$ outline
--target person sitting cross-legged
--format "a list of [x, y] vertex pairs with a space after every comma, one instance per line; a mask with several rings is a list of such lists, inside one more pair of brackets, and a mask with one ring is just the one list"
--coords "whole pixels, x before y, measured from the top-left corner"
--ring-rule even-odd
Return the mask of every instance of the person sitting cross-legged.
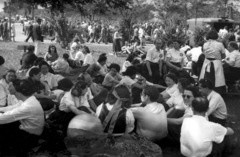
[[[16, 107], [12, 108], [11, 106], [3, 108], [8, 108], [8, 111], [0, 114], [0, 132], [2, 136], [0, 138], [0, 142], [1, 156], [9, 155], [11, 154], [3, 154], [6, 153], [12, 153], [15, 155], [23, 156], [27, 156], [27, 153], [31, 147], [37, 146], [38, 138], [42, 133], [43, 131], [45, 121], [44, 120], [44, 112], [39, 102], [34, 95], [34, 88], [30, 84], [29, 80], [19, 80], [17, 79], [9, 83], [9, 90], [10, 94], [15, 95], [18, 99], [22, 101], [22, 103]], [[26, 153], [26, 154], [22, 154], [20, 153]]]
[[165, 110], [162, 104], [157, 103], [159, 97], [159, 93], [157, 88], [156, 87], [147, 85], [144, 89], [141, 96], [142, 102], [146, 104], [146, 106], [144, 107], [138, 107], [130, 108], [137, 122], [136, 129], [137, 134], [141, 135], [153, 142], [157, 142], [167, 136], [168, 133], [167, 128], [167, 118]]
[[182, 127], [181, 130], [181, 139], [180, 137], [181, 145], [181, 152], [184, 156], [189, 157], [204, 157], [208, 156], [211, 152], [213, 147], [213, 142], [220, 143], [224, 140], [224, 136], [231, 135], [235, 132], [230, 128], [226, 128], [216, 123], [210, 122], [206, 120], [205, 115], [209, 109], [209, 103], [207, 99], [202, 97], [198, 97], [194, 99], [193, 100], [192, 105], [192, 109], [194, 114], [192, 117], [186, 118], [183, 121]]
[[101, 121], [103, 124], [105, 134], [106, 133], [121, 134], [128, 133], [132, 132], [134, 128], [134, 124], [135, 120], [132, 112], [128, 108], [130, 107], [131, 103], [131, 92], [126, 86], [122, 85], [117, 85], [112, 92], [108, 94], [107, 103], [104, 103], [97, 107], [96, 113], [98, 117]]

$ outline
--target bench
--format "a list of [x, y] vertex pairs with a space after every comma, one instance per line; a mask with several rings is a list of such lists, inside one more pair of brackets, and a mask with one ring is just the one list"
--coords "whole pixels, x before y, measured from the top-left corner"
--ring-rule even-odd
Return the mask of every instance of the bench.
[[25, 53], [27, 49], [27, 47], [30, 45], [18, 45], [17, 48], [17, 50], [24, 50]]

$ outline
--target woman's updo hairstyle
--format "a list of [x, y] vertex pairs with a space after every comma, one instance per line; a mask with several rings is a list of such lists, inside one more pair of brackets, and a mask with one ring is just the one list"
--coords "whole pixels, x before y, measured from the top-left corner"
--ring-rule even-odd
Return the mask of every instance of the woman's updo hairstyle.
[[73, 87], [71, 91], [71, 95], [77, 97], [81, 96], [82, 92], [82, 89], [83, 91], [86, 87], [87, 89], [87, 83], [86, 83], [82, 80], [78, 80], [78, 81]]
[[137, 74], [137, 68], [133, 66], [128, 66], [130, 67], [127, 67], [126, 71], [122, 73], [124, 76], [132, 76]]
[[25, 96], [29, 96], [33, 95], [34, 91], [33, 86], [29, 85], [32, 83], [25, 79], [24, 80], [16, 79], [12, 81], [12, 83], [16, 91], [20, 93]]
[[32, 77], [35, 75], [39, 74], [40, 73], [40, 69], [36, 67], [34, 68], [32, 68], [29, 72], [29, 76]]
[[178, 79], [176, 75], [172, 73], [168, 73], [170, 74], [165, 75], [164, 79], [165, 81], [167, 77], [171, 79], [176, 83], [178, 83]]

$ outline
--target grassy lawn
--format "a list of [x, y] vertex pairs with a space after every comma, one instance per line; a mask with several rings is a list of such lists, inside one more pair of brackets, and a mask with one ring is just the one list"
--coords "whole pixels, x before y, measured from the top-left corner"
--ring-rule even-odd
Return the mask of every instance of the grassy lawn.
[[[9, 68], [19, 69], [20, 65], [20, 60], [23, 53], [23, 51], [21, 50], [17, 50], [17, 46], [20, 45], [24, 44], [25, 45], [31, 44], [33, 43], [14, 42], [16, 43], [10, 42], [8, 43], [0, 42], [0, 54], [4, 57], [6, 61], [5, 66]], [[228, 96], [224, 98], [227, 105], [229, 116], [229, 122], [230, 126], [234, 129], [235, 133], [234, 137], [235, 135], [239, 140], [240, 138], [240, 105], [240, 101], [239, 96]], [[109, 43], [109, 45], [101, 44], [100, 45], [96, 44], [86, 44], [94, 54], [95, 58], [97, 59], [100, 54], [103, 53], [107, 53], [107, 54], [112, 51], [112, 47]], [[108, 55], [108, 62], [111, 63], [117, 63], [121, 66], [125, 59], [124, 57], [117, 57]], [[177, 157], [181, 156], [179, 152], [169, 149], [165, 149], [167, 150], [163, 150], [164, 157]], [[230, 157], [240, 157], [240, 146], [239, 144], [233, 155], [229, 156]], [[42, 44], [41, 49], [40, 47], [41, 52], [47, 52], [49, 44]], [[59, 55], [62, 56], [63, 53], [68, 52], [65, 50], [63, 50], [57, 45]], [[146, 49], [147, 49], [151, 46], [147, 44]]]

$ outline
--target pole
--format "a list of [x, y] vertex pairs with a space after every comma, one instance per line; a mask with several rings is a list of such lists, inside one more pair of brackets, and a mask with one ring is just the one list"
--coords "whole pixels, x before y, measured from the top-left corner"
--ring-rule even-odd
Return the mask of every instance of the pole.
[[10, 2], [8, 4], [9, 18], [9, 41], [11, 41], [11, 34], [12, 36], [11, 31], [11, 0], [7, 1]]
[[198, 5], [198, 1], [196, 1], [195, 14], [195, 28], [197, 24], [197, 15]]

